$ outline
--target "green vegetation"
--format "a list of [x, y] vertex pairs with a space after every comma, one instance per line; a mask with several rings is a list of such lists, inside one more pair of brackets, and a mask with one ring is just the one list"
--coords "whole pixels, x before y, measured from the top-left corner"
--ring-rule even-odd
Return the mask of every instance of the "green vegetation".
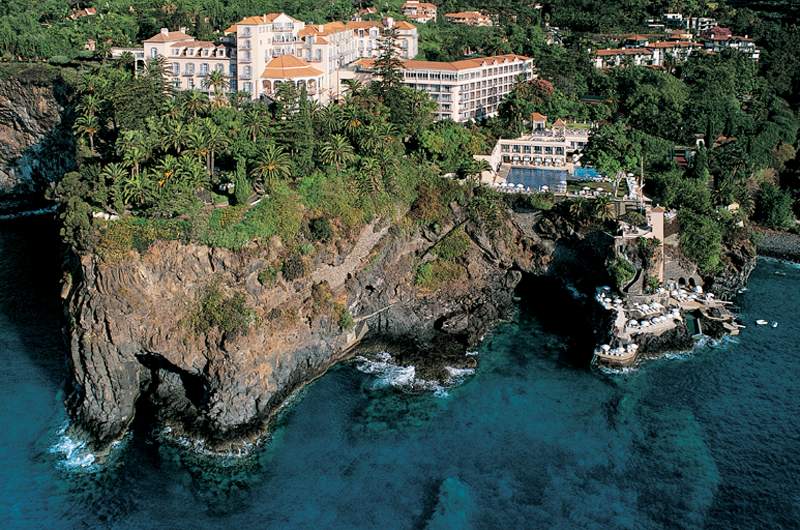
[[420, 289], [433, 292], [461, 278], [465, 273], [463, 267], [453, 262], [442, 260], [435, 260], [423, 264], [418, 267], [415, 278], [415, 283]]
[[224, 334], [233, 336], [244, 334], [254, 320], [254, 313], [247, 305], [243, 294], [239, 292], [225, 293], [221, 289], [219, 281], [213, 280], [199, 294], [195, 303], [196, 307], [189, 317], [189, 324], [196, 333], [205, 333], [215, 328]]
[[446, 236], [434, 247], [433, 251], [437, 257], [443, 260], [453, 262], [464, 256], [467, 252], [471, 244], [471, 240], [462, 227], [458, 227], [452, 231]]
[[626, 259], [620, 256], [618, 256], [608, 261], [607, 266], [609, 276], [616, 287], [620, 290], [624, 288], [635, 277], [636, 271], [635, 267]]
[[787, 229], [792, 228], [795, 224], [792, 209], [792, 196], [786, 191], [782, 190], [774, 184], [765, 182], [761, 186], [756, 195], [755, 208], [755, 219], [767, 227], [779, 229]]
[[[451, 169], [465, 178], [475, 171], [472, 155], [482, 146], [480, 132], [456, 124], [433, 124], [433, 102], [424, 94], [402, 87], [393, 73], [366, 87], [353, 82], [343, 103], [320, 107], [290, 84], [282, 85], [270, 106], [234, 95], [227, 99], [194, 91], [173, 94], [165, 82], [162, 62], [150, 61], [144, 74], [136, 77], [116, 64], [105, 64], [85, 73], [79, 84], [74, 131], [78, 139], [78, 170], [67, 175], [51, 192], [61, 204], [65, 240], [81, 252], [103, 247], [105, 257], [145, 247], [129, 234], [132, 227], [157, 225], [156, 237], [195, 241], [212, 246], [237, 249], [279, 238], [289, 254], [309, 254], [315, 242], [329, 242], [340, 230], [345, 236], [378, 216], [393, 216], [414, 207], [421, 223], [434, 223], [447, 214], [449, 202], [463, 201], [468, 188], [439, 178], [442, 171]], [[379, 62], [385, 72], [397, 71], [396, 52], [387, 34]], [[291, 279], [301, 272], [291, 255], [283, 265], [284, 278]], [[94, 221], [93, 211], [121, 217], [119, 221]], [[161, 229], [175, 224], [179, 229]]]

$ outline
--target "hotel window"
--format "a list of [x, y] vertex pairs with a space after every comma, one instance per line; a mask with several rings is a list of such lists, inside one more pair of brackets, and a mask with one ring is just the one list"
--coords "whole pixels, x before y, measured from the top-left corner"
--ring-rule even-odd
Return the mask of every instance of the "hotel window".
[[185, 65], [185, 74], [188, 75], [194, 75], [195, 69], [195, 65], [191, 63]]
[[158, 55], [158, 50], [156, 47], [152, 47], [151, 50], [151, 58], [156, 58]]
[[195, 88], [194, 80], [193, 79], [189, 79], [187, 82], [188, 89], [190, 89], [190, 90]]
[[174, 76], [178, 76], [180, 73], [180, 65], [177, 63], [172, 63], [172, 73]]
[[209, 65], [206, 63], [202, 63], [200, 66], [200, 74], [201, 76], [205, 76], [208, 75]]
[[244, 83], [243, 84], [243, 91], [246, 92], [252, 92], [252, 83], [250, 82], [246, 82]]

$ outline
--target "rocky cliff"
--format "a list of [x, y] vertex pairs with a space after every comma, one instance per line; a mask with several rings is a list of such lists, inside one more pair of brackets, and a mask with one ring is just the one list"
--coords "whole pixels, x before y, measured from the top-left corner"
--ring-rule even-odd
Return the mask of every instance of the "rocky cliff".
[[5, 208], [13, 208], [15, 204], [34, 201], [41, 198], [45, 186], [75, 166], [73, 137], [71, 131], [71, 113], [69, 109], [72, 91], [65, 79], [61, 70], [45, 65], [4, 65], [0, 70], [0, 200]]
[[[216, 447], [259, 433], [268, 419], [294, 389], [324, 372], [358, 345], [378, 340], [413, 348], [425, 355], [459, 352], [476, 343], [495, 321], [510, 314], [515, 287], [524, 273], [543, 273], [559, 261], [556, 241], [580, 240], [569, 225], [528, 212], [509, 215], [500, 231], [491, 231], [453, 204], [450, 222], [434, 231], [418, 228], [407, 220], [397, 223], [377, 222], [364, 227], [356, 236], [320, 245], [287, 270], [287, 251], [276, 240], [237, 252], [162, 240], [141, 254], [134, 251], [111, 263], [91, 254], [79, 257], [66, 287], [74, 387], [69, 405], [78, 424], [104, 443], [123, 435], [142, 405], [155, 412], [159, 419]], [[447, 267], [452, 274], [437, 285], [421, 285], [417, 277], [422, 264], [436, 260], [436, 246], [456, 232], [467, 235], [467, 249]], [[210, 309], [224, 313], [226, 308], [248, 316], [244, 329], [234, 329], [205, 312], [200, 320], [211, 318], [212, 325], [197, 326], [199, 313]]]

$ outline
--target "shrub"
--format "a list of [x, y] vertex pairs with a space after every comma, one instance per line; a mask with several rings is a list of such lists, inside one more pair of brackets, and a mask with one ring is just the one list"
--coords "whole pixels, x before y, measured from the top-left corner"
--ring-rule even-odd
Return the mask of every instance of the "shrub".
[[263, 286], [273, 286], [277, 279], [278, 269], [272, 266], [269, 266], [264, 269], [260, 271], [258, 275], [258, 279], [259, 283]]
[[448, 261], [454, 261], [466, 254], [470, 246], [471, 240], [462, 227], [458, 227], [452, 231], [435, 246], [434, 251], [440, 259]]
[[626, 259], [618, 255], [607, 263], [607, 270], [610, 277], [618, 289], [622, 289], [635, 277], [636, 270], [632, 264]]
[[530, 207], [536, 210], [540, 210], [547, 211], [552, 209], [555, 203], [555, 198], [553, 194], [548, 192], [543, 193], [539, 193], [533, 194], [528, 197]]
[[723, 233], [720, 224], [711, 216], [684, 209], [679, 212], [680, 234], [680, 245], [684, 254], [697, 265], [701, 272], [705, 274], [713, 274], [721, 268], [722, 244]]
[[305, 264], [301, 256], [297, 254], [293, 254], [284, 260], [281, 270], [284, 278], [288, 281], [292, 281], [302, 277], [305, 273]]
[[778, 229], [788, 229], [794, 225], [793, 202], [791, 195], [774, 184], [765, 181], [761, 186], [756, 195], [754, 219], [760, 223], [768, 227]]
[[505, 221], [506, 217], [505, 203], [501, 194], [495, 191], [486, 189], [481, 189], [471, 201], [468, 206], [468, 212], [471, 219], [475, 222], [482, 225], [488, 233], [495, 234], [500, 231]]
[[327, 242], [333, 237], [333, 230], [330, 221], [326, 218], [315, 218], [310, 221], [309, 228], [311, 235], [316, 241]]
[[337, 308], [339, 312], [338, 320], [338, 324], [341, 330], [349, 330], [353, 328], [354, 324], [354, 319], [350, 311], [346, 307], [342, 306], [338, 306]]
[[418, 267], [415, 277], [415, 284], [422, 289], [430, 291], [435, 291], [449, 283], [459, 279], [463, 275], [464, 269], [455, 263], [441, 260], [435, 260], [423, 264]]
[[191, 325], [196, 333], [205, 333], [214, 328], [226, 334], [240, 335], [245, 333], [254, 319], [254, 315], [251, 309], [247, 307], [244, 295], [238, 291], [228, 295], [224, 294], [218, 281], [213, 281], [200, 292], [196, 301], [197, 306], [191, 317]]

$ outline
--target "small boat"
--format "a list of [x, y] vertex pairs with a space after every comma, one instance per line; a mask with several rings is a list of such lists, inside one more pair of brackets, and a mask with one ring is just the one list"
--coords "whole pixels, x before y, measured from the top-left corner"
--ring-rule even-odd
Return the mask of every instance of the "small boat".
[[756, 320], [756, 324], [760, 326], [763, 326], [768, 324], [768, 322], [767, 320], [759, 319], [760, 320]]
[[778, 322], [774, 321], [773, 321], [771, 325], [772, 328], [777, 328], [778, 326]]

